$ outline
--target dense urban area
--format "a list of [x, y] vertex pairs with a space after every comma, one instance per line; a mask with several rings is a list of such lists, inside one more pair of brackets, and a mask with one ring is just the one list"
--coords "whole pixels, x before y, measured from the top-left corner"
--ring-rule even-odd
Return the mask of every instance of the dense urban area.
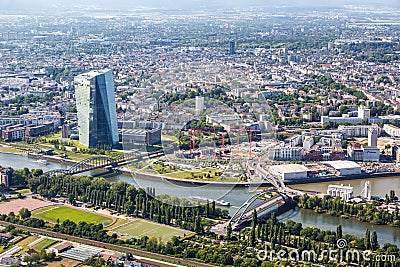
[[233, 266], [237, 267], [300, 266], [362, 266], [381, 267], [400, 266], [400, 33], [399, 8], [381, 6], [347, 5], [339, 8], [307, 7], [292, 8], [285, 6], [187, 10], [157, 9], [117, 10], [84, 8], [51, 14], [0, 13], [0, 266], [124, 266], [128, 267]]

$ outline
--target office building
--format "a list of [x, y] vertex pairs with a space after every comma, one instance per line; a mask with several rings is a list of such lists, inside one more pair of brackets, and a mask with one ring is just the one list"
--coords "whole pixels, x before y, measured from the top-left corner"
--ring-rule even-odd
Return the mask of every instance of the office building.
[[368, 137], [368, 133], [370, 128], [373, 128], [377, 130], [378, 136], [381, 134], [381, 128], [376, 125], [339, 125], [338, 130], [342, 133], [344, 134], [345, 138], [364, 137]]
[[135, 146], [149, 146], [161, 144], [161, 129], [151, 129], [146, 130], [142, 129], [129, 129], [123, 128], [120, 133], [120, 139], [123, 144], [125, 150], [126, 149], [131, 149]]
[[359, 106], [357, 114], [358, 112], [357, 117], [352, 117], [348, 114], [342, 114], [342, 117], [337, 117], [321, 116], [321, 122], [322, 124], [331, 122], [336, 123], [342, 123], [359, 124], [364, 122], [369, 123], [371, 119], [370, 113], [371, 115], [370, 109], [363, 107], [365, 106]]
[[361, 107], [358, 107], [358, 117], [364, 121], [367, 122], [369, 122], [371, 117], [370, 114], [371, 114], [370, 109], [367, 108], [363, 106], [359, 106]]
[[204, 109], [204, 97], [196, 96], [195, 101], [195, 111], [198, 116]]
[[101, 71], [93, 71], [79, 75], [74, 79], [77, 111], [78, 123], [79, 141], [84, 145], [88, 147], [111, 147], [117, 143], [118, 143], [118, 135], [116, 109], [114, 88], [113, 75], [112, 70], [103, 70]]
[[6, 187], [9, 187], [10, 179], [9, 174], [4, 170], [0, 170], [0, 185], [2, 185]]
[[294, 147], [274, 147], [276, 148], [272, 148], [268, 149], [268, 159], [270, 160], [285, 161], [297, 161], [302, 160], [303, 157], [302, 153], [303, 149], [302, 148]]
[[309, 136], [305, 137], [305, 138], [303, 142], [303, 149], [307, 151], [307, 150], [311, 150], [311, 149], [314, 144], [314, 137], [312, 136]]
[[234, 55], [235, 53], [235, 42], [234, 41], [230, 41], [230, 49], [229, 53], [230, 55]]
[[396, 126], [388, 124], [385, 124], [383, 127], [384, 132], [391, 136], [392, 137], [400, 137], [400, 128]]
[[70, 135], [69, 130], [70, 126], [68, 124], [64, 124], [63, 126], [62, 124], [62, 138], [64, 139], [68, 139]]

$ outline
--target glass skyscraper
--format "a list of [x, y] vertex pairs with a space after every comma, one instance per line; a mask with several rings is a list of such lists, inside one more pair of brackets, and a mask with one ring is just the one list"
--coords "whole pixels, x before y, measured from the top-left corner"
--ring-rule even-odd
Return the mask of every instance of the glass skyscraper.
[[113, 76], [112, 70], [102, 70], [100, 71], [93, 71], [79, 75], [74, 79], [77, 111], [79, 138], [80, 143], [88, 147], [111, 147], [118, 143], [118, 136], [117, 119], [115, 99]]

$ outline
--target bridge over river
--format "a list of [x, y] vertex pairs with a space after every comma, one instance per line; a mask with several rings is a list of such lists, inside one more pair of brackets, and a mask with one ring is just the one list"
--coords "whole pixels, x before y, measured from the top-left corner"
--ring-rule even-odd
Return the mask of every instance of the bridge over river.
[[[230, 223], [233, 229], [237, 229], [252, 220], [254, 211], [257, 211], [257, 217], [261, 219], [267, 217], [273, 212], [277, 212], [279, 207], [284, 205], [286, 202], [291, 201], [292, 197], [305, 194], [300, 191], [292, 189], [286, 186], [282, 178], [272, 175], [259, 163], [250, 162], [247, 167], [250, 177], [258, 176], [260, 181], [268, 181], [276, 190], [272, 190], [259, 192], [250, 197], [234, 214], [229, 221], [217, 225], [212, 228], [213, 233], [225, 234], [227, 225]], [[250, 172], [250, 167], [254, 171]]]
[[137, 151], [129, 153], [125, 153], [117, 157], [98, 156], [92, 157], [76, 163], [67, 169], [57, 169], [49, 171], [44, 174], [51, 176], [59, 174], [65, 174], [72, 175], [98, 169], [106, 169], [110, 171], [115, 170], [119, 167], [127, 164], [131, 162], [138, 161], [147, 158], [153, 158], [158, 157], [164, 155], [164, 151], [159, 151], [150, 152], [146, 153]]

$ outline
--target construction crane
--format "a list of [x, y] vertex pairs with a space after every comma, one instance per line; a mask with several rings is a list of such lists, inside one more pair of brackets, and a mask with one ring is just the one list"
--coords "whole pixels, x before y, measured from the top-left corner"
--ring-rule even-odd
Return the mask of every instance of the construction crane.
[[258, 133], [262, 131], [259, 130], [247, 130], [247, 132], [249, 132], [250, 145], [249, 156], [251, 159], [252, 155], [252, 146], [253, 132], [258, 132]]
[[229, 154], [230, 150], [230, 149], [225, 150], [225, 134], [227, 134], [227, 132], [223, 131], [219, 132], [217, 132], [221, 135], [222, 139], [221, 148], [219, 151], [219, 154], [217, 155], [221, 156], [223, 152], [225, 154], [227, 151]]
[[225, 141], [225, 136], [226, 132], [219, 132], [217, 133], [221, 134], [222, 138], [222, 142], [221, 147], [223, 151], [225, 147], [224, 143], [225, 145], [224, 139]]
[[190, 154], [193, 154], [193, 151], [195, 147], [195, 133], [198, 132], [204, 132], [204, 130], [200, 129], [189, 129], [190, 137]]

